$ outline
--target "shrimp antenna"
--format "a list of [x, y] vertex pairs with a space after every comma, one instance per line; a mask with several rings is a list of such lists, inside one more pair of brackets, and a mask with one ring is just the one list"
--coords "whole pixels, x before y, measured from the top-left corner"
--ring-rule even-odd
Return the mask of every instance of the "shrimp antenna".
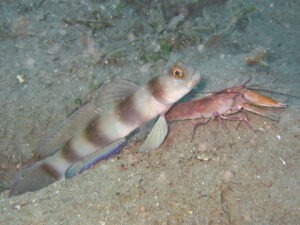
[[247, 80], [241, 85], [244, 87], [246, 87], [246, 84], [250, 82], [252, 79], [251, 75], [248, 79], [249, 80]]
[[247, 81], [242, 84], [242, 86], [252, 90], [255, 90], [264, 92], [269, 93], [273, 93], [282, 95], [295, 98], [300, 98], [300, 96], [290, 94], [278, 91], [271, 90], [262, 88], [259, 88], [258, 85], [252, 85], [246, 86], [246, 84], [250, 82], [252, 78], [251, 76]]

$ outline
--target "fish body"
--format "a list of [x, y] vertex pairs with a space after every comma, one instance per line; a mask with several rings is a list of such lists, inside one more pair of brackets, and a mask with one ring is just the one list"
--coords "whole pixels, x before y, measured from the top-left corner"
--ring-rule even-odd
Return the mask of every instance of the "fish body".
[[[108, 112], [100, 115], [90, 122], [87, 125], [80, 133], [66, 141], [62, 148], [52, 155], [37, 163], [21, 172], [12, 186], [10, 191], [10, 195], [16, 195], [24, 193], [28, 191], [34, 191], [44, 187], [64, 176], [68, 168], [91, 155], [97, 152], [104, 155], [113, 150], [107, 147], [111, 145], [118, 150], [119, 145], [113, 146], [114, 143], [128, 135], [137, 128], [158, 116], [160, 116], [146, 140], [139, 150], [142, 151], [158, 147], [163, 141], [167, 133], [167, 124], [164, 115], [173, 104], [193, 89], [200, 81], [200, 74], [190, 66], [182, 63], [178, 63], [170, 70], [166, 71], [161, 75], [154, 78], [130, 95], [123, 99]], [[114, 90], [112, 88], [111, 92], [122, 92], [121, 88]]]

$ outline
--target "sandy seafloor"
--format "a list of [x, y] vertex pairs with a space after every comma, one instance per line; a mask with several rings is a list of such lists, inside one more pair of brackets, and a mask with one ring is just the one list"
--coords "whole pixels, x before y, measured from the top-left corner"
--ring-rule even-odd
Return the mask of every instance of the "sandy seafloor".
[[[157, 74], [168, 61], [180, 60], [191, 64], [202, 73], [202, 82], [193, 93], [194, 96], [204, 96], [199, 92], [220, 90], [241, 83], [252, 77], [251, 84], [257, 84], [266, 89], [278, 91], [293, 95], [300, 95], [300, 29], [300, 2], [296, 0], [214, 1], [197, 1], [193, 0], [179, 1], [98, 1], [88, 0], [76, 1], [25, 0], [21, 1], [1, 1], [0, 6], [0, 119], [0, 178], [2, 191], [8, 186], [20, 169], [36, 160], [34, 152], [41, 140], [53, 133], [81, 101], [85, 102], [91, 91], [103, 82], [116, 77], [120, 77], [144, 83]], [[300, 99], [273, 93], [269, 95], [278, 100], [288, 102], [288, 109], [274, 110], [280, 117], [278, 123], [254, 114], [249, 115], [252, 126], [259, 131], [255, 132], [243, 125], [237, 127], [237, 122], [227, 122], [228, 129], [224, 129], [216, 120], [198, 129], [195, 138], [191, 141], [192, 121], [184, 121], [171, 124], [168, 137], [160, 149], [147, 153], [136, 153], [139, 142], [131, 141], [119, 155], [98, 165], [73, 179], [63, 179], [39, 191], [9, 198], [7, 189], [0, 194], [0, 224], [250, 224], [300, 224]], [[266, 57], [250, 67], [244, 59], [262, 50], [266, 50]]]

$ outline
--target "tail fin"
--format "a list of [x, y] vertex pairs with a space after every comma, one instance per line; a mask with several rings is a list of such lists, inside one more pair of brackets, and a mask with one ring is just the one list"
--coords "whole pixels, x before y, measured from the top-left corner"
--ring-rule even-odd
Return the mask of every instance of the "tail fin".
[[56, 180], [55, 178], [46, 173], [46, 171], [42, 170], [41, 165], [45, 162], [41, 161], [20, 172], [13, 184], [10, 190], [9, 196], [19, 195], [29, 191], [35, 191], [52, 183]]
[[100, 161], [107, 159], [114, 155], [119, 153], [126, 143], [126, 139], [123, 138], [118, 140], [110, 145], [102, 149], [97, 152], [91, 154], [75, 163], [70, 161], [65, 160], [60, 152], [58, 152], [52, 156], [40, 161], [36, 163], [30, 167], [21, 171], [15, 180], [11, 187], [9, 195], [11, 196], [18, 195], [22, 194], [26, 192], [35, 191], [45, 187], [49, 185], [65, 175], [68, 179], [88, 169]]
[[[63, 176], [65, 169], [56, 165], [55, 157], [49, 157], [44, 159], [21, 171], [13, 183], [10, 190], [9, 196], [19, 195], [26, 192], [30, 192], [38, 190], [49, 185], [57, 180]], [[67, 165], [63, 165], [63, 167], [67, 167]]]

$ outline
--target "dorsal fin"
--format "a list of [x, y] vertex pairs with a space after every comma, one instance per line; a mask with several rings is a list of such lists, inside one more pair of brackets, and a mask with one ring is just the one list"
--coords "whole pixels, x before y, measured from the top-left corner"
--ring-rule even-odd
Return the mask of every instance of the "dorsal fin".
[[101, 89], [93, 101], [96, 106], [101, 107], [102, 110], [107, 111], [111, 110], [114, 106], [136, 91], [138, 87], [138, 84], [132, 81], [124, 79], [118, 78], [117, 78], [101, 87]]
[[110, 110], [118, 103], [127, 97], [131, 94], [137, 89], [138, 85], [134, 82], [127, 80], [118, 78], [100, 87], [98, 93], [92, 101], [92, 103], [88, 103], [83, 106], [71, 114], [61, 126], [51, 135], [38, 146], [37, 152], [43, 157], [50, 155], [56, 152], [60, 146], [84, 129], [89, 123], [95, 119], [102, 113], [104, 113]]
[[54, 134], [49, 137], [44, 141], [40, 145], [37, 150], [37, 153], [41, 154], [43, 156], [47, 156], [54, 153], [57, 149], [59, 147], [63, 144], [81, 131], [93, 120], [100, 114], [100, 109], [95, 107], [93, 103], [88, 103], [83, 106], [77, 110], [73, 112], [59, 128]]

